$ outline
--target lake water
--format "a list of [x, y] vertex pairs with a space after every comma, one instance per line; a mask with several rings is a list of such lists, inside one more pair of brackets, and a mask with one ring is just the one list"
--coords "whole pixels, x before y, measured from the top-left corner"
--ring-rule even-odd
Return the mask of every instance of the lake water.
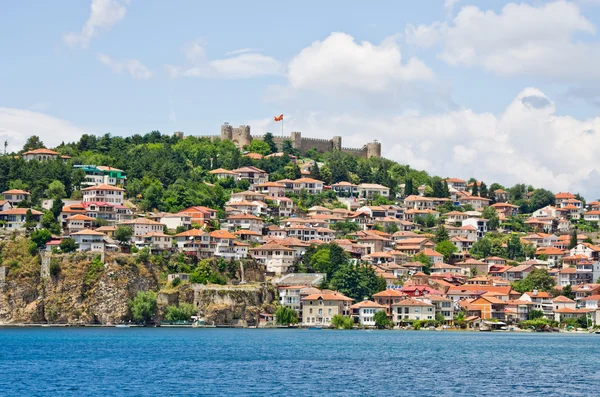
[[208, 395], [365, 396], [453, 396], [592, 396], [600, 394], [600, 335], [537, 334], [413, 331], [344, 331], [209, 329], [30, 328], [22, 329], [0, 329], [0, 396], [118, 396]]

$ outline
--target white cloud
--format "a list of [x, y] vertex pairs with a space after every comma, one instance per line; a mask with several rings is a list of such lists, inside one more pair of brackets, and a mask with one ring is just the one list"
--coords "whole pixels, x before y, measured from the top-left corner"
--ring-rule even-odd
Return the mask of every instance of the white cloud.
[[67, 33], [62, 37], [65, 43], [72, 47], [76, 47], [87, 48], [91, 40], [104, 30], [108, 30], [118, 22], [124, 18], [126, 13], [126, 6], [131, 0], [92, 0], [90, 16], [79, 33], [71, 32]]
[[166, 65], [167, 74], [170, 78], [183, 77], [220, 78], [226, 78], [239, 79], [274, 75], [282, 74], [283, 66], [279, 61], [272, 57], [263, 55], [250, 48], [233, 51], [225, 54], [225, 58], [209, 60], [207, 56], [206, 45], [203, 40], [197, 40], [187, 44], [182, 48], [189, 65], [185, 66]]
[[[421, 114], [412, 110], [392, 116], [378, 116], [354, 114], [331, 114], [327, 112], [286, 115], [285, 135], [292, 131], [302, 131], [303, 136], [319, 137], [342, 136], [344, 147], [360, 147], [367, 142], [377, 139], [382, 142], [383, 156], [442, 177], [451, 176], [464, 178], [477, 177], [488, 183], [497, 182], [510, 186], [523, 182], [557, 191], [570, 190], [583, 193], [594, 199], [600, 197], [600, 182], [594, 181], [595, 175], [600, 175], [600, 159], [597, 155], [600, 151], [600, 117], [587, 120], [557, 115], [554, 103], [542, 92], [534, 88], [528, 88], [520, 92], [501, 114], [480, 113], [464, 108], [433, 114]], [[258, 134], [265, 131], [278, 132], [280, 126], [269, 120], [265, 120], [253, 125], [253, 133]]]
[[151, 78], [153, 74], [150, 70], [139, 61], [134, 59], [123, 60], [121, 61], [116, 60], [105, 54], [98, 54], [98, 58], [100, 62], [109, 67], [113, 72], [117, 74], [121, 74], [124, 72], [128, 74], [135, 79], [139, 79], [143, 80]]
[[335, 32], [322, 41], [316, 41], [301, 51], [289, 63], [288, 78], [291, 87], [295, 89], [305, 89], [336, 94], [344, 94], [348, 92], [356, 92], [379, 93], [396, 89], [403, 84], [416, 81], [427, 81], [433, 79], [433, 72], [421, 61], [415, 58], [411, 58], [403, 62], [402, 55], [395, 37], [388, 38], [378, 45], [365, 41], [359, 43], [351, 36], [345, 33]]
[[4, 141], [8, 141], [8, 151], [17, 151], [21, 149], [29, 136], [37, 134], [48, 147], [53, 147], [59, 145], [62, 141], [69, 142], [78, 139], [85, 131], [69, 122], [49, 115], [28, 110], [2, 107], [0, 107], [0, 141], [1, 149], [3, 150]]
[[509, 3], [498, 13], [490, 10], [484, 11], [475, 6], [464, 6], [450, 22], [435, 22], [431, 25], [409, 26], [406, 31], [412, 43], [430, 47], [436, 40], [441, 46], [440, 58], [451, 65], [471, 67], [478, 66], [501, 75], [525, 75], [542, 76], [558, 79], [583, 79], [600, 76], [600, 47], [598, 43], [578, 41], [573, 37], [577, 34], [595, 35], [596, 28], [581, 12], [576, 4], [563, 1], [549, 3], [542, 3], [538, 6]]
[[257, 48], [242, 48], [244, 49], [240, 49], [232, 51], [225, 53], [226, 56], [238, 55], [239, 54], [252, 52], [250, 53], [258, 53], [262, 51], [261, 49]]

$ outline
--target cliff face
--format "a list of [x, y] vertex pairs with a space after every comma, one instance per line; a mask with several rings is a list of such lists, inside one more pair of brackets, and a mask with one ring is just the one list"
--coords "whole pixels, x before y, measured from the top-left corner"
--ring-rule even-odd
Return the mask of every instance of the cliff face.
[[[31, 323], [71, 324], [116, 323], [131, 319], [128, 303], [140, 291], [158, 291], [156, 320], [161, 321], [168, 305], [178, 305], [183, 302], [195, 304], [200, 314], [207, 322], [222, 325], [257, 325], [259, 313], [273, 313], [276, 290], [271, 286], [255, 282], [243, 285], [208, 285], [183, 283], [175, 287], [167, 286], [165, 279], [161, 283], [160, 276], [166, 274], [166, 267], [148, 262], [136, 261], [135, 256], [120, 254], [106, 255], [103, 262], [98, 255], [87, 253], [33, 255], [29, 254], [29, 241], [24, 238], [0, 241], [1, 264], [0, 269], [0, 324]], [[262, 275], [265, 270], [251, 264], [246, 269], [247, 279], [253, 280]]]
[[129, 319], [128, 301], [134, 297], [140, 290], [158, 290], [160, 269], [152, 264], [136, 263], [131, 256], [107, 256], [104, 264], [94, 255], [78, 254], [53, 255], [50, 261], [50, 276], [46, 278], [40, 277], [41, 265], [39, 257], [15, 259], [19, 263], [8, 270], [4, 284], [0, 290], [0, 324], [5, 323], [103, 323], [124, 321]]
[[258, 324], [260, 313], [274, 313], [276, 301], [276, 290], [271, 284], [251, 284], [235, 286], [218, 286], [197, 284], [193, 285], [194, 293], [194, 304], [198, 307], [200, 316], [204, 317], [207, 323], [222, 324], [244, 326], [253, 326]]

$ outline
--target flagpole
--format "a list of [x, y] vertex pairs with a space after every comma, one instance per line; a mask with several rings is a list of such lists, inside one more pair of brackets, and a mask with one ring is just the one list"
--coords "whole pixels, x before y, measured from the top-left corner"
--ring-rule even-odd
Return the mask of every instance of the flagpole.
[[283, 126], [284, 120], [282, 117], [281, 124], [281, 136], [282, 138], [284, 137], [283, 130]]

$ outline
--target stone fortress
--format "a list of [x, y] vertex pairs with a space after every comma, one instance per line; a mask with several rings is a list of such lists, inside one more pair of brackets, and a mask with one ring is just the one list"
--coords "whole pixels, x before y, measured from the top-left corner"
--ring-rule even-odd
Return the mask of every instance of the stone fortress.
[[[290, 140], [293, 147], [304, 154], [311, 149], [315, 149], [320, 153], [337, 150], [365, 158], [376, 157], [381, 157], [381, 143], [375, 140], [373, 142], [365, 144], [362, 148], [348, 148], [342, 147], [342, 138], [339, 136], [335, 136], [330, 139], [319, 139], [302, 137], [300, 132], [291, 132], [290, 137], [281, 137], [273, 134], [274, 141], [281, 150], [284, 140]], [[220, 138], [226, 140], [231, 140], [239, 149], [249, 144], [253, 139], [262, 140], [265, 136], [252, 136], [250, 132], [250, 126], [242, 125], [238, 127], [234, 127], [226, 123], [221, 126], [221, 131]]]

